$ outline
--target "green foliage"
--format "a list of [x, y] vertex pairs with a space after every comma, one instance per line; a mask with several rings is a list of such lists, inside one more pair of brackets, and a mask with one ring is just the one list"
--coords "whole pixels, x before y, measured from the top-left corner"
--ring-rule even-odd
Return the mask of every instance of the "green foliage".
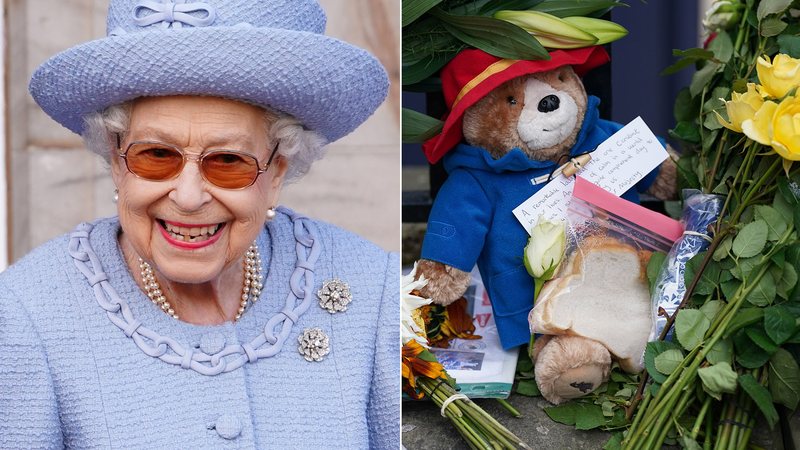
[[421, 143], [439, 133], [442, 128], [443, 122], [429, 116], [407, 108], [402, 108], [402, 124], [403, 142], [416, 143]]
[[655, 357], [654, 361], [656, 370], [665, 375], [670, 375], [680, 364], [684, 358], [683, 352], [677, 349], [669, 349]]
[[776, 36], [783, 32], [789, 24], [780, 19], [775, 17], [771, 17], [766, 19], [761, 22], [761, 29], [760, 34], [765, 37], [771, 37]]
[[700, 143], [700, 136], [699, 131], [696, 126], [690, 122], [678, 122], [675, 128], [669, 131], [669, 135], [674, 138], [683, 141], [687, 143], [696, 144]]
[[768, 235], [768, 227], [764, 220], [759, 219], [744, 226], [737, 235], [732, 244], [732, 251], [737, 257], [744, 258], [752, 257], [759, 254], [764, 248], [766, 244]]
[[749, 396], [756, 404], [766, 420], [771, 429], [774, 427], [778, 420], [778, 414], [773, 404], [771, 395], [767, 389], [763, 386], [750, 374], [745, 374], [738, 377], [739, 384]]
[[733, 340], [735, 352], [735, 359], [738, 364], [744, 368], [753, 369], [763, 366], [769, 359], [771, 355], [751, 339], [746, 330], [742, 330], [733, 336]]
[[479, 14], [482, 15], [491, 16], [496, 12], [502, 10], [526, 10], [534, 8], [543, 1], [541, 0], [490, 0], [479, 9]]
[[778, 345], [782, 344], [790, 338], [795, 333], [796, 329], [795, 317], [789, 312], [787, 308], [780, 305], [777, 305], [764, 309], [764, 327], [767, 335]]
[[772, 304], [777, 294], [777, 288], [773, 277], [770, 272], [766, 272], [758, 281], [753, 289], [746, 298], [747, 301], [756, 306], [766, 306]]
[[602, 407], [581, 402], [572, 401], [553, 407], [544, 408], [545, 413], [553, 420], [560, 423], [574, 426], [579, 430], [587, 430], [601, 427], [602, 425], [606, 424], [607, 420], [602, 411]]
[[712, 300], [703, 304], [699, 309], [706, 317], [709, 321], [713, 321], [716, 317], [724, 308], [724, 302], [717, 300]]
[[723, 362], [730, 364], [733, 362], [733, 346], [730, 339], [719, 339], [707, 353], [706, 358], [711, 364], [715, 364]]
[[727, 362], [720, 362], [711, 366], [705, 367], [698, 369], [698, 374], [702, 382], [704, 391], [718, 400], [721, 400], [722, 394], [735, 392], [737, 384], [737, 374]]
[[623, 439], [623, 433], [619, 432], [613, 434], [603, 447], [602, 450], [621, 450], [621, 446]]
[[722, 63], [727, 63], [733, 55], [733, 43], [730, 36], [726, 33], [719, 34], [709, 45], [708, 48], [713, 54], [716, 61]]
[[521, 395], [532, 397], [542, 396], [541, 395], [540, 391], [535, 381], [536, 380], [520, 380], [517, 385], [516, 392]]
[[792, 2], [792, 0], [762, 0], [759, 4], [756, 17], [760, 21], [770, 15], [776, 15], [781, 14], [786, 11], [786, 10]]
[[404, 27], [410, 24], [421, 16], [426, 12], [440, 3], [443, 0], [403, 0], [402, 5], [402, 26]]
[[508, 22], [490, 17], [478, 16], [465, 16], [450, 14], [435, 7], [430, 12], [443, 22], [445, 29], [457, 39], [470, 46], [480, 49], [497, 57], [509, 59], [550, 59], [549, 54], [533, 36], [521, 28]]
[[792, 410], [796, 410], [800, 401], [800, 367], [795, 359], [787, 350], [780, 349], [770, 358], [769, 365], [769, 388], [774, 402], [782, 404]]
[[800, 36], [792, 35], [781, 35], [777, 37], [777, 42], [779, 45], [779, 49], [780, 53], [786, 54], [794, 58], [800, 58]]
[[711, 323], [709, 319], [700, 310], [687, 309], [678, 311], [675, 323], [675, 330], [677, 339], [684, 349], [691, 350], [698, 346], [702, 342], [703, 338]]
[[672, 342], [666, 341], [655, 341], [647, 343], [644, 356], [645, 366], [649, 376], [657, 383], [663, 383], [668, 378], [657, 369], [655, 361], [657, 357], [667, 351], [674, 350], [681, 351], [681, 347]]
[[731, 322], [728, 327], [724, 336], [726, 338], [730, 336], [742, 328], [761, 321], [764, 315], [764, 309], [755, 307], [746, 307], [741, 309]]
[[[531, 9], [538, 11], [548, 13], [560, 17], [582, 16], [593, 17], [599, 17], [606, 13], [609, 9], [619, 6], [629, 6], [624, 3], [618, 1], [608, 0], [583, 0], [579, 1], [571, 0], [544, 0]], [[516, 9], [514, 8], [504, 8], [507, 9]]]
[[755, 217], [765, 223], [768, 229], [767, 240], [773, 242], [777, 241], [785, 232], [787, 228], [787, 222], [777, 210], [771, 206], [765, 205], [757, 205], [755, 208]]
[[[686, 50], [673, 50], [673, 55], [679, 58], [675, 63], [662, 71], [661, 75], [670, 75], [678, 72], [683, 69], [694, 65], [699, 61], [711, 60], [714, 56], [713, 51], [697, 48], [694, 48]], [[680, 119], [676, 113], [676, 119], [681, 120], [681, 117]], [[690, 93], [687, 88], [687, 93]]]
[[746, 329], [746, 333], [749, 338], [759, 347], [765, 351], [766, 353], [770, 355], [777, 351], [778, 347], [777, 345], [763, 329], [759, 327], [751, 327]]

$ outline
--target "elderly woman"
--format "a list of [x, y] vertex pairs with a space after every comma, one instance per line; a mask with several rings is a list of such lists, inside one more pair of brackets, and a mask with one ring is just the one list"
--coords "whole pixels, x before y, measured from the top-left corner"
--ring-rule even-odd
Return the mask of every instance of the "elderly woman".
[[117, 195], [118, 216], [80, 225], [72, 233], [45, 244], [0, 275], [0, 448], [395, 448], [399, 447], [398, 259], [356, 236], [277, 206], [282, 184], [303, 174], [321, 154], [321, 146], [348, 133], [368, 117], [386, 96], [387, 80], [382, 66], [368, 53], [323, 35], [325, 16], [313, 0], [208, 0], [204, 2], [111, 0], [108, 21], [109, 37], [75, 47], [50, 59], [35, 72], [29, 88], [35, 100], [53, 119], [84, 137], [88, 147], [108, 160]]

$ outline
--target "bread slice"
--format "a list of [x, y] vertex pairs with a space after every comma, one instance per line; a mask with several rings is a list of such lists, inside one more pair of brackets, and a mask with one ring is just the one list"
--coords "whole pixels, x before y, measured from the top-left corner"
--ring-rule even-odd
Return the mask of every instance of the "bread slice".
[[581, 336], [601, 342], [619, 362], [622, 369], [633, 374], [643, 370], [643, 355], [651, 328], [651, 300], [646, 275], [646, 265], [652, 252], [639, 250], [618, 240], [606, 237], [587, 239], [581, 249], [568, 261], [559, 277], [552, 280], [545, 285], [529, 317], [532, 332], [545, 334]]

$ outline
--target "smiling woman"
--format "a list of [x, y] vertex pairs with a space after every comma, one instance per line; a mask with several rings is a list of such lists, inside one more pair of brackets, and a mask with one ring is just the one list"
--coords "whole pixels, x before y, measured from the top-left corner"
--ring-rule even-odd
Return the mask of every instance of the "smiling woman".
[[110, 158], [112, 177], [118, 190], [119, 221], [123, 232], [119, 237], [120, 246], [132, 272], [143, 262], [158, 268], [165, 299], [173, 298], [167, 310], [191, 324], [217, 324], [242, 314], [247, 306], [247, 299], [240, 298], [243, 280], [241, 260], [269, 218], [273, 218], [288, 161], [284, 154], [272, 155], [280, 146], [269, 130], [275, 122], [275, 114], [268, 120], [264, 109], [237, 101], [213, 97], [171, 96], [138, 99], [131, 105], [128, 130], [117, 130], [123, 153], [111, 152]]
[[386, 71], [370, 53], [322, 34], [326, 18], [315, 0], [209, 0], [204, 2], [111, 0], [107, 36], [53, 56], [34, 72], [29, 89], [36, 103], [57, 122], [82, 136], [88, 148], [108, 161], [118, 215], [88, 223], [35, 249], [0, 276], [0, 448], [83, 448], [89, 446], [139, 448], [395, 448], [399, 447], [398, 257], [350, 233], [278, 205], [284, 182], [298, 180], [323, 153], [323, 146], [346, 135], [367, 119], [384, 100], [388, 87]]

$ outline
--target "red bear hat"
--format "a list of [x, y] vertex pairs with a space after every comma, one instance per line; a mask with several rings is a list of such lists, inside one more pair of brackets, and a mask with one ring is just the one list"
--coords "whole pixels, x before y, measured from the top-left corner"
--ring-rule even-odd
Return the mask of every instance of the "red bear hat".
[[431, 164], [436, 163], [451, 149], [457, 145], [462, 138], [462, 122], [464, 111], [500, 85], [510, 80], [524, 75], [548, 71], [567, 65], [572, 65], [576, 73], [581, 77], [590, 70], [609, 61], [609, 56], [602, 46], [595, 46], [571, 50], [557, 50], [550, 52], [550, 60], [512, 60], [499, 58], [477, 49], [470, 49], [462, 51], [442, 69], [441, 75], [444, 97], [450, 112], [446, 117], [442, 132], [423, 143], [423, 150]]

